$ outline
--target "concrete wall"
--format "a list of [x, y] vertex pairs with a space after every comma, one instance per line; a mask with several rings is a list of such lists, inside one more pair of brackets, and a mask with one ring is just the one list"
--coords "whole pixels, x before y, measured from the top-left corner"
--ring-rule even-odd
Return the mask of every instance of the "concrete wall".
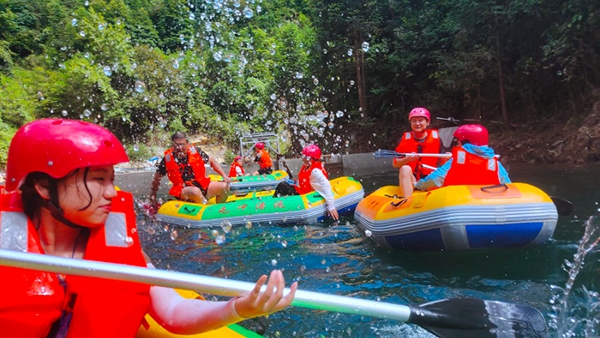
[[[334, 156], [330, 155], [325, 155], [325, 166], [330, 173], [331, 178], [342, 176], [357, 176], [388, 172], [396, 170], [392, 166], [392, 159], [374, 159], [372, 153], [361, 153], [357, 154], [338, 155]], [[123, 190], [131, 192], [139, 197], [145, 197], [149, 195], [154, 172], [153, 168], [147, 168], [142, 171], [135, 169], [118, 171], [115, 178], [115, 184]], [[286, 159], [287, 164], [295, 178], [302, 164], [302, 160], [298, 159]], [[161, 196], [167, 195], [170, 188], [170, 184], [167, 178], [163, 176], [157, 196]], [[228, 165], [221, 165], [226, 172], [230, 171]], [[206, 172], [213, 174], [212, 168], [208, 167]], [[248, 172], [255, 169], [251, 166], [245, 170]], [[280, 169], [284, 170], [281, 164]]]

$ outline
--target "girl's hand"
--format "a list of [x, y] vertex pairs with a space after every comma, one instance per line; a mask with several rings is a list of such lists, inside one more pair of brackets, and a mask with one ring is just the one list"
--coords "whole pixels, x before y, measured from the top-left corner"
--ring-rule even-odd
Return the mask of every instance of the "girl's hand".
[[291, 291], [285, 296], [283, 296], [285, 281], [281, 270], [272, 270], [265, 290], [261, 293], [261, 289], [267, 280], [267, 275], [261, 276], [257, 282], [253, 290], [248, 294], [234, 300], [233, 306], [238, 315], [245, 318], [250, 318], [267, 315], [281, 310], [289, 306], [294, 298], [297, 287], [297, 281], [290, 286]]

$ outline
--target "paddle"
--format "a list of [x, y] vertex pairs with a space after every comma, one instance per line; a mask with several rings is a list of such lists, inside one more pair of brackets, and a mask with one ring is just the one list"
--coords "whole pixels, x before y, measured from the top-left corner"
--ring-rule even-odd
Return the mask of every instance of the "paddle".
[[[516, 304], [468, 298], [460, 299], [445, 299], [417, 306], [407, 306], [348, 297], [298, 290], [292, 305], [302, 307], [396, 320], [419, 325], [440, 337], [548, 337], [545, 320], [539, 311], [527, 305]], [[255, 287], [253, 283], [161, 270], [84, 260], [73, 259], [5, 250], [0, 250], [0, 265], [46, 271], [64, 274], [105, 278], [191, 290], [226, 296], [238, 296], [249, 292]]]
[[427, 153], [398, 153], [394, 151], [390, 150], [384, 150], [380, 149], [372, 153], [375, 159], [376, 158], [391, 158], [404, 157], [408, 155], [418, 155], [421, 157], [431, 157], [450, 158], [452, 155], [449, 153], [445, 154]]
[[282, 163], [289, 177], [289, 179], [293, 179], [293, 175], [285, 160], [283, 160]]
[[557, 209], [557, 213], [561, 216], [567, 216], [572, 214], [574, 210], [574, 206], [570, 201], [557, 197], [550, 196]]

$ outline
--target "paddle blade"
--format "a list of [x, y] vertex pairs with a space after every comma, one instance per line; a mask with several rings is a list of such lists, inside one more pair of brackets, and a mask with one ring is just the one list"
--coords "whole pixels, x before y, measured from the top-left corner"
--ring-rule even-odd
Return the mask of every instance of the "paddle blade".
[[447, 299], [424, 304], [419, 306], [412, 306], [409, 322], [419, 325], [439, 337], [463, 338], [476, 337], [502, 337], [506, 338], [529, 337], [549, 337], [545, 320], [542, 315], [537, 309], [524, 305], [468, 298], [460, 299]]
[[557, 209], [557, 213], [561, 216], [567, 216], [572, 214], [574, 210], [574, 205], [569, 201], [561, 198], [555, 197], [550, 197], [555, 205]]

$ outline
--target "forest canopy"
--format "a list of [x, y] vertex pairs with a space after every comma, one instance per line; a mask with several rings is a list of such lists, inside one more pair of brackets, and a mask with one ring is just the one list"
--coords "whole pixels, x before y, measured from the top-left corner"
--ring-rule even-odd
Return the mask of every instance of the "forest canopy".
[[577, 115], [577, 106], [599, 92], [600, 77], [600, 1], [497, 0], [487, 1], [459, 0], [443, 1], [377, 0], [354, 1], [292, 0], [0, 0], [0, 164], [5, 162], [9, 141], [21, 124], [43, 117], [64, 117], [100, 123], [111, 130], [140, 157], [147, 155], [146, 145], [161, 141], [164, 135], [177, 130], [214, 136], [233, 148], [242, 134], [270, 131], [279, 134], [289, 154], [297, 153], [303, 144], [316, 141], [329, 153], [366, 151], [393, 146], [406, 126], [406, 115], [413, 106], [426, 106], [434, 116], [481, 120], [492, 128], [510, 129], [517, 124], [533, 124], [540, 126]]

